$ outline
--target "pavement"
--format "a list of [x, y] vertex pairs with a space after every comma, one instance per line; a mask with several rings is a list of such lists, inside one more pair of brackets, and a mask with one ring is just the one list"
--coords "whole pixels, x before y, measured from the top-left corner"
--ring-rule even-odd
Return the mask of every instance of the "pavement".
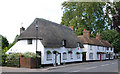
[[118, 72], [118, 60], [107, 60], [109, 61], [104, 61], [90, 62], [76, 63], [63, 65], [57, 66], [53, 67], [55, 66], [50, 66], [48, 67], [35, 69], [23, 68], [8, 67], [0, 67], [2, 70], [2, 72]]

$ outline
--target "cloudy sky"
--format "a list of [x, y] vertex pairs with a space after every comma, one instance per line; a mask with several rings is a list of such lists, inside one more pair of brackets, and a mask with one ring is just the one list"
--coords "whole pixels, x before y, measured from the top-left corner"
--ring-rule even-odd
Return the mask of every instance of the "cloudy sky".
[[20, 27], [22, 26], [26, 28], [31, 24], [36, 17], [38, 18], [42, 18], [58, 23], [62, 22], [61, 21], [61, 19], [63, 12], [61, 9], [62, 6], [61, 5], [62, 1], [63, 2], [67, 0], [1, 0], [0, 3], [0, 34], [6, 37], [10, 43], [13, 42], [14, 39], [17, 34], [19, 35], [20, 33]]

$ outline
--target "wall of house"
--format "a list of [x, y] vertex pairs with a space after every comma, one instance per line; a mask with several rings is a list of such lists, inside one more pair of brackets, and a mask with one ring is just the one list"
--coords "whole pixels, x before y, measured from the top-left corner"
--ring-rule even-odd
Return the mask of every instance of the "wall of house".
[[[49, 51], [53, 52], [55, 50], [59, 52], [60, 54], [61, 52], [61, 63], [66, 62], [83, 61], [82, 60], [82, 49], [80, 47], [76, 48], [66, 48], [62, 47], [58, 48], [44, 48], [44, 47], [41, 42], [42, 41], [38, 40], [38, 46], [37, 44], [38, 48], [37, 51], [41, 51], [41, 63], [44, 64], [51, 64], [55, 63], [55, 55], [52, 53], [52, 60], [48, 61], [46, 60], [47, 56], [47, 52], [46, 54], [47, 50], [51, 50]], [[27, 40], [21, 40], [19, 41], [12, 47], [6, 52], [7, 54], [12, 53], [19, 53], [32, 52], [36, 53], [36, 40], [32, 40], [32, 44], [28, 44]], [[63, 53], [66, 52], [67, 54], [67, 60], [63, 60]], [[68, 52], [70, 49], [73, 53], [72, 54], [73, 59], [70, 59], [70, 54], [69, 56]], [[80, 57], [80, 59], [77, 59], [76, 51], [77, 52], [81, 52]], [[58, 60], [59, 62], [59, 59]]]
[[[82, 61], [82, 48], [78, 47], [79, 48], [68, 48], [63, 47], [59, 48], [45, 48], [44, 52], [45, 56], [44, 54], [44, 59], [43, 64], [54, 64], [55, 62], [55, 54], [53, 54], [53, 51], [57, 51], [57, 52], [61, 53], [61, 63], [68, 62]], [[52, 55], [52, 60], [47, 60], [47, 52], [48, 50], [51, 51]], [[67, 59], [65, 60], [63, 60], [63, 54], [65, 51], [67, 55]], [[71, 59], [70, 54], [69, 55], [68, 51], [72, 51], [73, 53], [72, 54], [72, 58], [74, 59]], [[79, 59], [77, 59], [77, 56], [76, 52], [80, 52], [79, 56], [80, 54], [80, 57]], [[57, 60], [59, 61], [60, 59]], [[56, 57], [58, 58], [60, 57]], [[57, 56], [57, 55], [56, 54], [56, 56]]]
[[[100, 60], [100, 54], [97, 54], [97, 52], [102, 52], [106, 53], [107, 52], [112, 54], [114, 50], [113, 48], [111, 51], [110, 47], [108, 51], [107, 48], [102, 46], [98, 46], [92, 45], [84, 44], [84, 48], [83, 52], [87, 52], [86, 55], [86, 59], [87, 61], [92, 60]], [[106, 54], [101, 54], [101, 59], [104, 60], [109, 58], [106, 58]], [[92, 53], [93, 53], [93, 59], [90, 59], [90, 58], [89, 54]], [[91, 51], [90, 46], [92, 46], [92, 50]], [[113, 57], [110, 58], [111, 59], [113, 59]]]
[[[21, 40], [19, 41], [6, 52], [7, 54], [12, 53], [19, 53], [32, 52], [36, 53], [36, 40], [32, 40], [32, 44], [28, 44], [27, 40]], [[44, 48], [40, 40], [38, 40], [38, 44], [37, 47], [38, 47], [37, 51], [43, 51], [44, 49]]]

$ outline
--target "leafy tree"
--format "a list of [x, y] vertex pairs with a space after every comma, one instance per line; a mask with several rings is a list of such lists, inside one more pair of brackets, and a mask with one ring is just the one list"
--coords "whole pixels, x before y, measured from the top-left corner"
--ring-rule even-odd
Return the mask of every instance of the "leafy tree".
[[8, 48], [9, 43], [6, 37], [2, 36], [2, 49], [6, 48], [7, 46]]
[[109, 41], [114, 48], [115, 48], [115, 52], [119, 52], [120, 50], [120, 34], [115, 30], [106, 30], [102, 32], [101, 35], [101, 39]]
[[110, 15], [111, 15], [112, 18], [111, 18], [113, 22], [113, 24], [111, 24], [111, 29], [115, 29], [119, 34], [120, 32], [120, 23], [119, 25], [120, 19], [120, 2], [108, 2], [106, 5], [106, 13]]
[[82, 34], [82, 32], [84, 28], [91, 31], [92, 34], [93, 32], [93, 38], [96, 33], [98, 30], [98, 32], [102, 32], [104, 30], [108, 29], [108, 26], [111, 25], [112, 22], [108, 14], [104, 14], [104, 12], [103, 8], [105, 7], [106, 3], [102, 2], [64, 2], [62, 3], [63, 13], [62, 20], [61, 24], [63, 25], [70, 26], [74, 26], [75, 28], [75, 33], [78, 35]]

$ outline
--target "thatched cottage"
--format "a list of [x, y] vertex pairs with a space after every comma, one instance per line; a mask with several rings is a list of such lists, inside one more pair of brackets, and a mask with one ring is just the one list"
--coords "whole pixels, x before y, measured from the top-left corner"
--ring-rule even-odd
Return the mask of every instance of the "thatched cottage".
[[84, 28], [83, 35], [79, 36], [78, 36], [82, 43], [83, 43], [84, 47], [83, 53], [84, 51], [85, 53], [83, 56], [85, 55], [86, 57], [85, 56], [86, 60], [86, 61], [95, 60], [100, 60], [113, 59], [114, 48], [113, 47], [108, 41], [102, 40], [101, 39], [100, 35], [97, 31], [96, 38], [94, 38], [90, 37], [90, 31], [86, 31]]
[[[80, 40], [71, 29], [65, 26], [43, 19], [37, 18], [35, 20], [39, 21], [38, 22], [38, 38], [37, 43], [38, 41], [37, 46], [37, 53], [41, 54], [41, 64], [56, 64], [54, 63], [58, 64], [66, 62], [71, 62], [82, 61], [82, 53], [83, 45]], [[16, 53], [32, 52], [36, 53], [36, 34], [35, 21], [33, 21], [33, 22], [26, 30], [23, 28], [20, 29], [21, 33], [19, 37], [18, 38], [18, 42], [12, 47], [7, 51], [7, 54], [15, 52]]]

